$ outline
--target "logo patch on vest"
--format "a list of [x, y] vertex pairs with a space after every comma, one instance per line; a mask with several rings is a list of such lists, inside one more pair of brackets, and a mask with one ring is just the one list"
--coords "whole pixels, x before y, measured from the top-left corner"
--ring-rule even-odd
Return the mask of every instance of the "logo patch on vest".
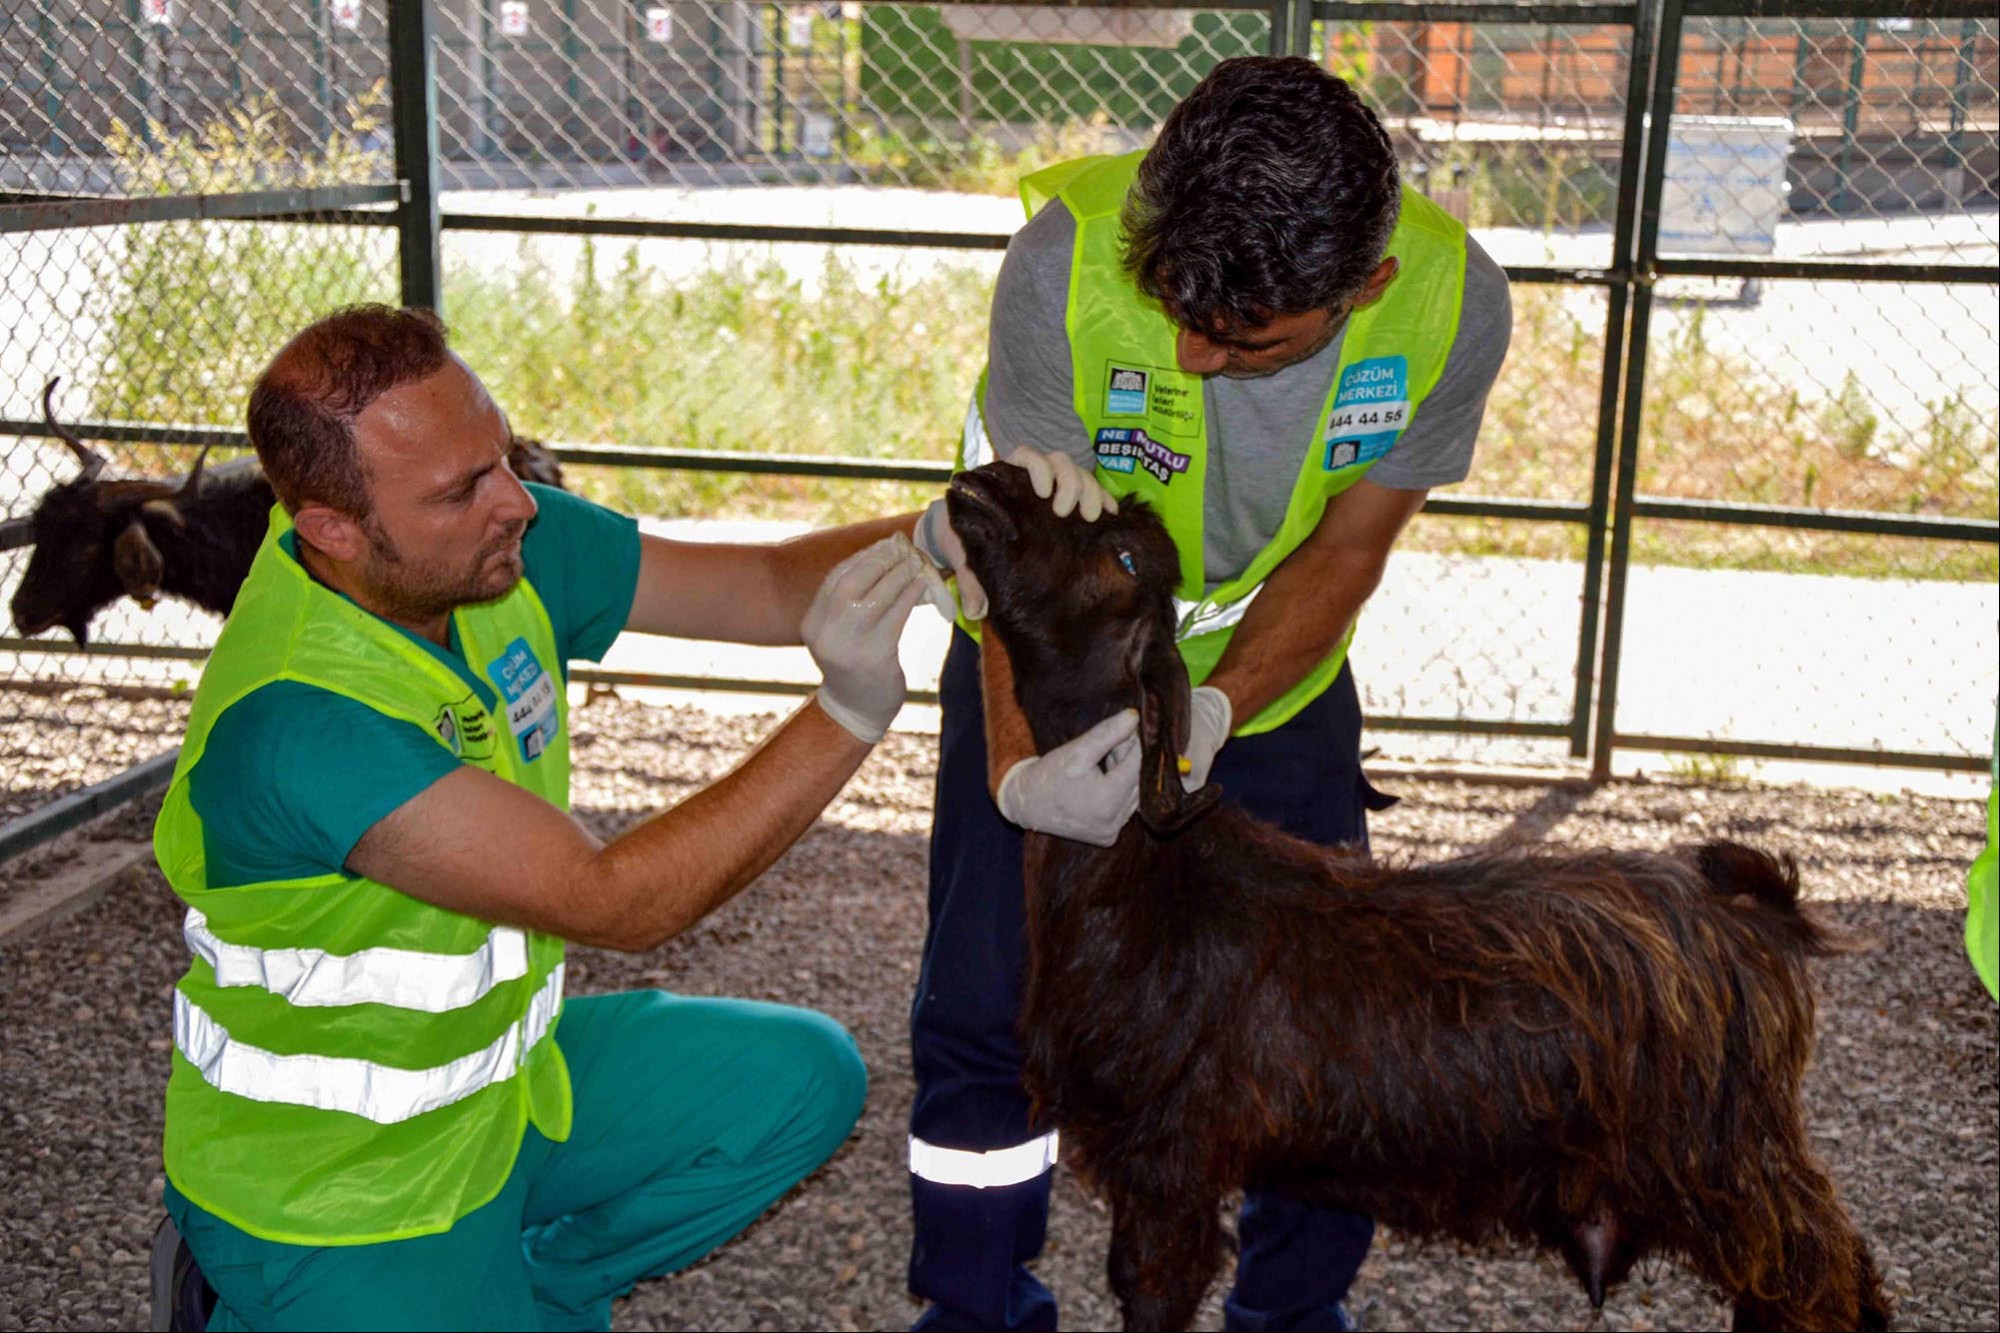
[[1148, 409], [1148, 395], [1149, 373], [1142, 369], [1120, 366], [1115, 364], [1110, 365], [1105, 404], [1105, 414], [1113, 416], [1144, 416]]
[[488, 675], [500, 690], [506, 707], [508, 727], [516, 740], [523, 760], [529, 763], [539, 758], [554, 739], [558, 723], [555, 678], [537, 660], [523, 637], [518, 637], [488, 666]]
[[1409, 420], [1407, 359], [1401, 355], [1360, 360], [1344, 370], [1326, 432], [1324, 468], [1329, 471], [1377, 460], [1390, 450]]
[[1189, 455], [1183, 454], [1152, 438], [1141, 428], [1107, 427], [1096, 431], [1095, 446], [1098, 466], [1106, 471], [1127, 474], [1141, 467], [1165, 485], [1170, 483], [1175, 475], [1185, 472], [1191, 460]]
[[486, 712], [476, 695], [469, 693], [462, 698], [441, 708], [434, 722], [434, 729], [456, 757], [477, 763], [492, 759], [495, 739]]

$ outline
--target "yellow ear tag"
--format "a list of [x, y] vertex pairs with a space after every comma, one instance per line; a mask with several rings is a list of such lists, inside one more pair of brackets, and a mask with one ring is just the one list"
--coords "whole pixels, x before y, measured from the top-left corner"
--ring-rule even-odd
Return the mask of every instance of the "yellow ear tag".
[[1186, 775], [1192, 772], [1192, 760], [1187, 756], [1183, 755], [1178, 758], [1177, 763], [1179, 774]]

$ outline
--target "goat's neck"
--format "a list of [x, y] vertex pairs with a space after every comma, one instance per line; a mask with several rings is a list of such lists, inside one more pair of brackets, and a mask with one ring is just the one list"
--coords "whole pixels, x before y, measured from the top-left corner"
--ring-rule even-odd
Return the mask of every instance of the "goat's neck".
[[162, 593], [187, 600], [211, 612], [225, 615], [232, 609], [235, 597], [263, 538], [272, 501], [269, 485], [258, 476], [234, 487], [214, 482], [186, 508], [181, 524], [157, 518], [145, 519], [147, 531], [163, 555]]
[[1123, 677], [1107, 683], [1093, 680], [1093, 667], [1063, 661], [1045, 650], [1039, 651], [1026, 636], [1008, 636], [1004, 638], [1012, 665], [1015, 695], [1039, 753], [1045, 753], [1078, 736], [1117, 711], [1133, 704], [1128, 684]]

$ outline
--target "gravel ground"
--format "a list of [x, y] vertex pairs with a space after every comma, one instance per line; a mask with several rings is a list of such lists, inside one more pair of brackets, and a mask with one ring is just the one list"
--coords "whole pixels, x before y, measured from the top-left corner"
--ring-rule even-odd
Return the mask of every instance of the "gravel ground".
[[[0, 824], [35, 810], [55, 797], [91, 783], [103, 781], [172, 747], [184, 727], [188, 704], [187, 699], [128, 698], [95, 686], [78, 686], [47, 695], [9, 688], [0, 711]], [[0, 874], [12, 873], [15, 867], [7, 865]]]
[[[1969, 802], [1796, 788], [1710, 788], [1654, 781], [1604, 787], [1392, 776], [1380, 782], [1406, 799], [1374, 823], [1379, 848], [1428, 859], [1510, 838], [1649, 847], [1724, 832], [1795, 850], [1826, 914], [1881, 941], [1875, 952], [1820, 964], [1822, 1051], [1808, 1087], [1814, 1136], [1889, 1278], [1905, 1328], [1996, 1328], [1995, 1180], [2000, 1148], [1996, 1008], [1975, 982], [1960, 950], [1963, 868], [1976, 852], [1981, 811]], [[689, 993], [746, 995], [824, 1008], [855, 1031], [874, 1077], [869, 1107], [855, 1138], [828, 1167], [748, 1233], [690, 1271], [643, 1285], [617, 1309], [619, 1328], [901, 1329], [919, 1312], [903, 1290], [908, 1235], [903, 1130], [911, 1093], [906, 1011], [924, 924], [925, 829], [935, 740], [900, 733], [885, 744], [820, 823], [760, 884], [689, 935], [643, 958], [576, 951], [575, 993], [654, 985]], [[146, 1243], [157, 1217], [159, 1102], [168, 1052], [167, 994], [183, 963], [176, 906], [155, 872], [136, 870], [94, 910], [0, 949], [0, 1328], [138, 1327], [144, 1317]], [[1551, 1262], [1411, 1244], [1384, 1233], [1355, 1289], [1367, 1328], [1582, 1328], [1590, 1312], [1571, 1281]], [[577, 806], [604, 833], [680, 797], [732, 764], [769, 723], [602, 700], [577, 713]], [[1061, 1298], [1066, 1328], [1112, 1327], [1102, 1274], [1106, 1215], [1062, 1175], [1041, 1273]], [[1722, 1302], [1676, 1270], [1638, 1277], [1608, 1303], [1603, 1328], [1722, 1328]], [[47, 873], [63, 859], [59, 851], [6, 867], [12, 878]], [[118, 816], [128, 832], [144, 828], [146, 810]], [[1220, 1326], [1214, 1296], [1203, 1326]]]

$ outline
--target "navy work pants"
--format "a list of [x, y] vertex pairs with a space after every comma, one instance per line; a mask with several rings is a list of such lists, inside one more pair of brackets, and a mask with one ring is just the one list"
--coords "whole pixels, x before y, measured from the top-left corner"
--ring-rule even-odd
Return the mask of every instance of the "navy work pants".
[[[1036, 1159], [1040, 1131], [1029, 1123], [1016, 1021], [1024, 968], [1022, 833], [1000, 816], [988, 791], [978, 646], [955, 631], [941, 680], [942, 728], [930, 865], [929, 926], [911, 1019], [916, 1091], [911, 1123], [914, 1236], [909, 1285], [931, 1305], [917, 1329], [1055, 1329], [1054, 1298], [1026, 1269], [1044, 1242], [1051, 1177]], [[1360, 773], [1360, 709], [1351, 674], [1344, 669], [1331, 688], [1284, 725], [1261, 735], [1233, 739], [1220, 751], [1211, 774], [1227, 799], [1313, 843], [1366, 843], [1365, 811], [1383, 804]], [[1246, 1330], [1339, 1328], [1337, 1309], [1370, 1244], [1373, 1222], [1359, 1214], [1312, 1206], [1273, 1191], [1249, 1194], [1239, 1220], [1238, 1280], [1225, 1308], [1229, 1328]]]

